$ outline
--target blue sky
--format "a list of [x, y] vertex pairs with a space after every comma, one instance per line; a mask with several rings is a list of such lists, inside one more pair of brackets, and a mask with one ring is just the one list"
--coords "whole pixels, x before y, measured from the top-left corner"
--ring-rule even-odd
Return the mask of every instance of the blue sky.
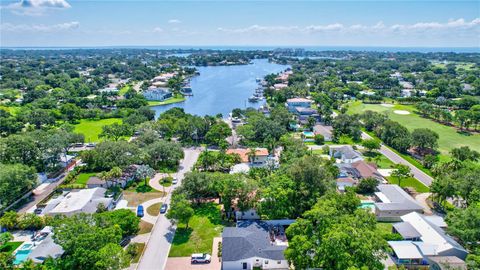
[[0, 46], [160, 46], [185, 45], [193, 46], [210, 45], [253, 46], [374, 46], [407, 47], [480, 47], [480, 1], [303, 1], [152, 1], [118, 1], [104, 0], [100, 1], [80, 0], [35, 0], [7, 1], [1, 0]]

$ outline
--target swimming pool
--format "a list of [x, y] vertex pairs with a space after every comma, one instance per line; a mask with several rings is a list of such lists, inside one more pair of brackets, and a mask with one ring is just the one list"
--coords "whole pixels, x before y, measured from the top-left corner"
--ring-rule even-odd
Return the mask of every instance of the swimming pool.
[[314, 133], [310, 131], [303, 131], [303, 135], [306, 137], [312, 138], [313, 136], [314, 138]]
[[25, 261], [28, 257], [32, 250], [33, 245], [29, 243], [26, 243], [19, 248], [15, 254], [15, 258], [14, 263], [16, 265], [18, 265]]
[[360, 207], [358, 208], [370, 209], [371, 212], [374, 212], [375, 211], [375, 207], [374, 202], [370, 201], [362, 201]]

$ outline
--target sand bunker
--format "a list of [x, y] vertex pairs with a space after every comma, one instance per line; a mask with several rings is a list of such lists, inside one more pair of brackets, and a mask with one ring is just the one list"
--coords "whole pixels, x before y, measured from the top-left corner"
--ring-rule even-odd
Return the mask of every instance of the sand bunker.
[[393, 107], [395, 106], [392, 104], [381, 104], [381, 106], [386, 107], [390, 107], [388, 108]]
[[394, 113], [397, 114], [402, 115], [406, 115], [410, 114], [410, 112], [403, 110], [395, 110]]

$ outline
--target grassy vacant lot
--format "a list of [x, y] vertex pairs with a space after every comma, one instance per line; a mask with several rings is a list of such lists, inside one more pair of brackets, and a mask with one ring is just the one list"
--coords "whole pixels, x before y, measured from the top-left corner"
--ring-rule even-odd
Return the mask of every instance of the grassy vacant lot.
[[102, 127], [106, 125], [110, 125], [114, 123], [118, 123], [121, 124], [122, 120], [118, 118], [111, 118], [107, 119], [102, 119], [96, 120], [84, 119], [80, 120], [80, 122], [74, 126], [74, 132], [84, 134], [85, 138], [85, 142], [98, 142], [102, 140], [97, 136], [102, 132]]
[[149, 200], [155, 199], [164, 196], [164, 193], [155, 191], [143, 193], [129, 190], [125, 190], [124, 192], [123, 190], [123, 199], [124, 199], [128, 201], [128, 206], [133, 207], [135, 207]]
[[141, 234], [150, 233], [153, 227], [153, 224], [149, 223], [145, 221], [141, 220], [139, 225], [140, 229], [138, 233], [139, 234]]
[[88, 181], [89, 178], [96, 175], [98, 173], [80, 173], [76, 178], [74, 184], [86, 185]]
[[[480, 151], [480, 135], [465, 135], [458, 133], [456, 129], [452, 127], [443, 125], [417, 115], [413, 106], [403, 105], [396, 105], [393, 107], [385, 107], [379, 104], [364, 104], [359, 101], [350, 103], [348, 111], [349, 114], [360, 113], [367, 110], [379, 112], [386, 112], [389, 117], [394, 121], [398, 122], [406, 127], [411, 131], [418, 128], [428, 128], [438, 133], [439, 135], [439, 149], [443, 155], [447, 154], [451, 149], [463, 146], [469, 146], [472, 150]], [[407, 115], [402, 115], [394, 113], [395, 110], [403, 110], [411, 112]]]
[[8, 242], [0, 247], [0, 252], [10, 254], [12, 254], [23, 242], [19, 241], [21, 242]]
[[182, 95], [177, 95], [164, 101], [148, 101], [148, 105], [151, 106], [158, 106], [170, 104], [182, 102], [186, 100], [186, 98]]
[[141, 255], [142, 255], [142, 253], [145, 247], [145, 243], [133, 243], [136, 245], [137, 249], [136, 255], [133, 257], [131, 262], [134, 263], [138, 263]]
[[[410, 187], [414, 188], [417, 192], [422, 193], [429, 192], [429, 188], [422, 183], [420, 182], [416, 179], [412, 177], [406, 179], [401, 181], [400, 186], [403, 187]], [[388, 182], [392, 184], [397, 184], [398, 186], [398, 179], [394, 177], [390, 176], [392, 177], [386, 177]]]
[[162, 205], [162, 203], [157, 203], [155, 204], [154, 204], [150, 206], [146, 209], [147, 213], [152, 216], [157, 216], [159, 213], [160, 209]]
[[226, 224], [221, 218], [221, 214], [219, 205], [212, 203], [205, 203], [195, 208], [195, 213], [189, 223], [189, 228], [185, 228], [185, 224], [179, 224], [173, 240], [172, 246], [168, 257], [182, 257], [189, 256], [193, 253], [212, 253], [213, 238], [220, 236], [223, 228]]

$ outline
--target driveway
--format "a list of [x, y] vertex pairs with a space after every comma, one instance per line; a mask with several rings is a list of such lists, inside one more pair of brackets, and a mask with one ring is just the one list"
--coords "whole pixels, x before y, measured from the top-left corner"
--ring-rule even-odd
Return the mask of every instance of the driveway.
[[[175, 232], [176, 226], [171, 224], [171, 222], [163, 215], [159, 215], [156, 220], [149, 239], [148, 240], [143, 254], [136, 269], [147, 270], [164, 269]], [[185, 155], [184, 159], [181, 162], [179, 171], [175, 174], [178, 180], [178, 184], [165, 189], [169, 193], [162, 199], [164, 199], [163, 203], [170, 203], [171, 195], [172, 191], [177, 187], [180, 186], [185, 174], [190, 171], [198, 158], [201, 151], [200, 149], [184, 149]]]
[[180, 269], [185, 270], [221, 270], [221, 264], [220, 259], [218, 256], [218, 243], [221, 242], [221, 237], [217, 237], [213, 239], [212, 256], [212, 261], [208, 264], [191, 264], [190, 257], [169, 257], [166, 265], [165, 270], [178, 270]]
[[[428, 187], [430, 186], [433, 180], [433, 178], [422, 171], [403, 158], [399, 155], [394, 152], [387, 147], [383, 145], [382, 145], [379, 151], [380, 153], [384, 155], [393, 162], [397, 164], [402, 164], [406, 165], [410, 168], [412, 173], [415, 178], [424, 184]], [[372, 139], [372, 137], [366, 133], [362, 131], [362, 139]]]

